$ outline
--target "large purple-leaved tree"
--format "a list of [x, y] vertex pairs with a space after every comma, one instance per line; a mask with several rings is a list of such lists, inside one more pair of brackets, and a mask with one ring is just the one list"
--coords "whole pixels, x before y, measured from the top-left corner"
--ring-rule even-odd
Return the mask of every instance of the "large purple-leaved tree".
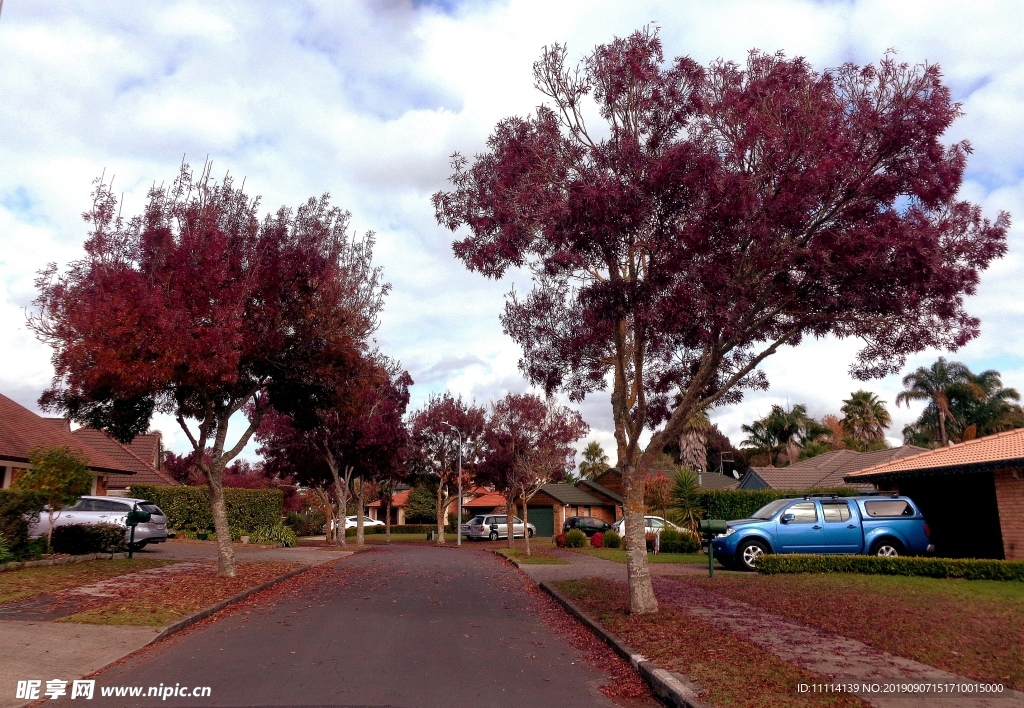
[[[887, 55], [875, 66], [847, 65], [819, 72], [802, 59], [752, 51], [743, 65], [721, 60], [704, 67], [685, 57], [665, 62], [657, 31], [648, 28], [598, 47], [576, 67], [569, 67], [564, 46], [549, 46], [534, 67], [536, 86], [548, 99], [532, 116], [507, 118], [498, 124], [484, 151], [471, 162], [456, 153], [451, 191], [433, 196], [438, 222], [452, 230], [469, 227], [453, 250], [469, 269], [498, 279], [510, 268], [529, 268], [534, 288], [524, 297], [511, 293], [502, 319], [505, 330], [525, 351], [520, 365], [532, 383], [566, 391], [574, 401], [610, 385], [618, 468], [623, 472], [631, 612], [656, 612], [643, 537], [645, 469], [698, 411], [738, 399], [743, 389], [768, 387], [758, 365], [767, 357], [808, 337], [857, 337], [865, 343], [851, 369], [861, 379], [897, 372], [909, 354], [927, 348], [956, 349], [977, 335], [980, 323], [964, 310], [964, 296], [974, 292], [982, 270], [1004, 253], [1008, 215], [986, 220], [977, 206], [956, 198], [970, 148], [966, 143], [943, 144], [941, 137], [960, 112], [935, 65], [908, 66]], [[654, 431], [646, 445], [640, 444], [644, 428]]]

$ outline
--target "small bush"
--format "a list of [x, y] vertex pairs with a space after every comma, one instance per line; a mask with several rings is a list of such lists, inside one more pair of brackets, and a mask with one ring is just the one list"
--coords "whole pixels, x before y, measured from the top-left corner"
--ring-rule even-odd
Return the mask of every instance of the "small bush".
[[563, 532], [558, 534], [554, 536], [554, 540], [556, 547], [561, 548], [565, 548], [567, 541], [567, 534]]
[[666, 529], [661, 533], [660, 550], [663, 553], [694, 553], [700, 550], [700, 543], [695, 537], [688, 533], [676, 531], [672, 529]]
[[591, 536], [590, 540], [592, 547], [597, 548], [602, 548], [604, 540], [604, 533], [598, 532]]
[[621, 544], [621, 538], [619, 534], [613, 530], [609, 530], [603, 534], [603, 545], [605, 548], [616, 549], [620, 548]]
[[313, 511], [315, 512], [304, 513], [290, 512], [284, 522], [296, 532], [297, 536], [309, 536], [322, 535], [325, 533], [326, 515], [323, 511]]
[[250, 543], [271, 545], [276, 544], [281, 544], [287, 547], [293, 547], [297, 545], [297, 537], [294, 530], [290, 527], [283, 524], [278, 524], [273, 526], [262, 526], [258, 527], [249, 533]]
[[125, 527], [113, 524], [71, 524], [57, 527], [53, 530], [52, 545], [52, 552], [73, 555], [80, 555], [94, 553], [119, 553], [128, 551]]
[[812, 555], [796, 554], [776, 555], [763, 555], [757, 563], [757, 572], [764, 574], [824, 573], [828, 572], [915, 576], [977, 580], [1024, 581], [1024, 561], [1011, 561], [980, 559], [956, 559], [909, 557], [887, 557], [852, 555]]
[[578, 529], [571, 529], [566, 535], [565, 545], [569, 548], [582, 548], [586, 544], [588, 539], [584, 533]]
[[[30, 528], [37, 521], [45, 503], [44, 497], [36, 492], [20, 492], [12, 490], [0, 490], [0, 533], [5, 537], [9, 551], [16, 559], [33, 556], [32, 545], [28, 535]], [[45, 548], [45, 538], [43, 544]]]

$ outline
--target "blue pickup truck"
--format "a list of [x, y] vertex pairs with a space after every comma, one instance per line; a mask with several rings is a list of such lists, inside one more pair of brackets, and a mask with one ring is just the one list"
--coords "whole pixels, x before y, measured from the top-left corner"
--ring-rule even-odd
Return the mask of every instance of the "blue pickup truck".
[[849, 497], [819, 496], [778, 499], [759, 509], [750, 519], [727, 521], [727, 531], [712, 539], [715, 554], [726, 567], [753, 570], [759, 557], [766, 553], [865, 554], [886, 556], [911, 555], [935, 552], [929, 538], [930, 531], [923, 515], [910, 498], [890, 494]]

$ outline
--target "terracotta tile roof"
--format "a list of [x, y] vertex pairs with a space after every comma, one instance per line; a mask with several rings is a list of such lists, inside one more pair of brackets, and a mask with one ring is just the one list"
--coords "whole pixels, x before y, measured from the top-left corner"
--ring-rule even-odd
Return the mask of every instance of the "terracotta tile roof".
[[1007, 465], [1024, 465], [1024, 427], [984, 437], [947, 447], [924, 451], [886, 464], [880, 464], [848, 474], [849, 479], [863, 479], [917, 472], [948, 470], [953, 471], [1007, 463]]
[[85, 457], [92, 470], [105, 473], [117, 472], [134, 473], [132, 469], [126, 469], [123, 465], [100, 450], [95, 449], [66, 430], [63, 425], [37, 415], [4, 395], [0, 394], [0, 459], [16, 462], [27, 462], [30, 450], [38, 446], [50, 447], [65, 446], [80, 451]]
[[162, 437], [160, 432], [154, 432], [140, 435], [133, 439], [128, 445], [129, 449], [138, 457], [149, 465], [155, 467], [159, 467], [159, 463], [158, 456], [160, 452], [161, 441]]
[[506, 499], [502, 494], [495, 492], [491, 492], [462, 503], [464, 508], [485, 508], [487, 509], [499, 507], [504, 507], [506, 504]]
[[133, 451], [130, 447], [122, 444], [101, 430], [83, 427], [72, 432], [71, 435], [81, 440], [94, 449], [99, 450], [119, 463], [123, 469], [131, 470], [131, 475], [113, 474], [108, 478], [107, 487], [114, 489], [123, 489], [133, 485], [144, 484], [160, 486], [178, 486], [178, 482], [165, 473], [156, 469]]
[[[858, 452], [850, 450], [834, 450], [781, 468], [767, 467], [751, 467], [752, 471], [771, 488], [801, 491], [816, 487], [837, 487], [846, 485], [844, 478], [859, 470], [911, 456], [924, 451], [923, 447], [907, 446], [869, 452]], [[871, 487], [868, 483], [862, 482], [853, 486]]]
[[[405, 506], [408, 500], [410, 490], [404, 490], [395, 493], [392, 498], [392, 507], [396, 508]], [[378, 500], [370, 503], [366, 506], [371, 507], [381, 507], [383, 504], [382, 500]]]

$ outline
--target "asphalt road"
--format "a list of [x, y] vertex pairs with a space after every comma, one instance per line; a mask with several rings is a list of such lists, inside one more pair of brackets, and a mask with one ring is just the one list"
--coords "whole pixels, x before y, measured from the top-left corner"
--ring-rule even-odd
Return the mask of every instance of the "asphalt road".
[[[315, 583], [307, 583], [277, 598], [157, 645], [97, 676], [96, 695], [89, 705], [146, 706], [378, 706], [408, 707], [513, 706], [592, 707], [616, 705], [597, 689], [610, 679], [604, 672], [586, 663], [562, 634], [541, 619], [516, 570], [486, 551], [441, 549], [424, 546], [395, 546], [354, 555], [329, 567]], [[100, 689], [106, 686], [160, 686], [210, 686], [209, 698], [101, 698]]]

